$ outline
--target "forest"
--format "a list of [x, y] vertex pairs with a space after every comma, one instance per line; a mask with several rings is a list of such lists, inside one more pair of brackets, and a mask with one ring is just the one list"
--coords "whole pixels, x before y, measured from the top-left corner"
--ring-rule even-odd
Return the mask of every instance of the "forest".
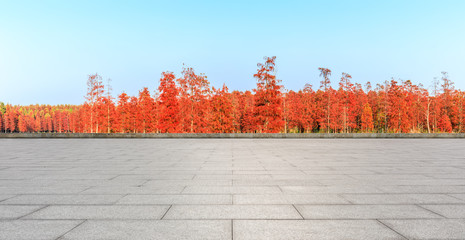
[[15, 132], [130, 133], [362, 133], [408, 133], [465, 132], [465, 92], [456, 89], [446, 72], [442, 72], [441, 78], [434, 80], [429, 92], [422, 84], [416, 85], [409, 80], [404, 81], [391, 79], [373, 87], [368, 81], [365, 85], [353, 82], [350, 73], [341, 73], [337, 89], [331, 86], [332, 71], [326, 68], [319, 68], [321, 82], [317, 89], [308, 84], [298, 91], [286, 90], [280, 80], [276, 78], [275, 63], [276, 57], [265, 57], [264, 62], [257, 65], [257, 71], [253, 76], [256, 80], [256, 89], [244, 91], [230, 91], [225, 84], [220, 88], [211, 87], [206, 75], [195, 73], [194, 69], [185, 67], [180, 76], [176, 77], [173, 72], [162, 72], [158, 88], [152, 94], [148, 88], [141, 89], [137, 96], [130, 96], [123, 92], [115, 98], [111, 91], [110, 81], [103, 81], [101, 76], [97, 74], [89, 75], [87, 82], [87, 92], [84, 103], [80, 105], [33, 105], [25, 106], [0, 103], [0, 131], [8, 133]]

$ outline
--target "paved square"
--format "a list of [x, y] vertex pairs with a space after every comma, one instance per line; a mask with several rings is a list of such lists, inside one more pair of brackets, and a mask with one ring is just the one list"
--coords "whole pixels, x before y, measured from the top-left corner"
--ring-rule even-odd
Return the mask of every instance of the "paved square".
[[266, 239], [323, 239], [465, 239], [465, 139], [0, 139], [0, 239], [235, 239], [239, 240]]

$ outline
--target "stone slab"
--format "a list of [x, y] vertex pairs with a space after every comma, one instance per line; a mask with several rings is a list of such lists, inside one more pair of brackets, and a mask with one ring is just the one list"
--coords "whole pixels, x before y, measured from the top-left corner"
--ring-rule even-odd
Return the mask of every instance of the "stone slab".
[[357, 204], [436, 204], [443, 203], [452, 204], [465, 203], [465, 201], [449, 196], [445, 194], [341, 194], [341, 196], [352, 203]]
[[411, 219], [418, 218], [416, 219], [431, 218], [442, 218], [442, 217], [415, 205], [296, 205], [297, 210], [300, 212], [305, 219]]
[[63, 220], [18, 220], [10, 221], [0, 220], [0, 239], [3, 240], [53, 240], [58, 238], [80, 224], [83, 221]]
[[429, 210], [447, 218], [458, 218], [465, 219], [465, 204], [461, 205], [457, 204], [455, 205], [420, 205], [423, 207]]
[[62, 240], [71, 240], [84, 239], [88, 240], [107, 239], [111, 239], [118, 240], [123, 239], [127, 240], [136, 239], [165, 240], [230, 240], [232, 235], [231, 232], [231, 220], [225, 220], [210, 221], [206, 220], [169, 220], [155, 221], [151, 220], [147, 221], [93, 221], [91, 220], [84, 223], [74, 230], [63, 236]]
[[374, 220], [340, 220], [336, 221], [324, 220], [305, 220], [301, 221], [291, 220], [234, 220], [234, 240], [241, 240], [303, 240], [314, 239], [323, 240], [346, 239], [369, 240], [377, 239], [378, 240], [406, 240], [403, 237], [376, 221]]
[[432, 239], [439, 240], [460, 239], [464, 239], [465, 233], [465, 220], [439, 219], [437, 220], [382, 220], [380, 221], [409, 239]]
[[308, 194], [302, 195], [294, 194], [290, 195], [284, 194], [270, 194], [266, 195], [250, 194], [241, 194], [235, 195], [233, 197], [234, 204], [349, 204], [351, 203], [340, 196], [336, 194]]
[[20, 204], [25, 205], [29, 204], [46, 205], [91, 205], [98, 204], [96, 205], [113, 204], [115, 203], [125, 195], [84, 195], [79, 195], [19, 195], [6, 200], [0, 203], [1, 204]]
[[22, 218], [25, 219], [89, 219], [133, 219], [137, 220], [142, 219], [161, 219], [170, 206], [156, 205], [158, 206], [129, 206], [115, 205], [113, 206], [49, 206]]
[[232, 204], [232, 195], [132, 195], [132, 194], [124, 197], [119, 200], [116, 204], [134, 205], [145, 204], [143, 205], [152, 204], [170, 204], [168, 205], [177, 204], [228, 204]]
[[302, 219], [301, 215], [296, 210], [292, 205], [173, 205], [164, 217], [164, 219]]
[[0, 219], [16, 219], [38, 210], [44, 207], [45, 206], [39, 206], [29, 205], [25, 206], [17, 205], [0, 205]]

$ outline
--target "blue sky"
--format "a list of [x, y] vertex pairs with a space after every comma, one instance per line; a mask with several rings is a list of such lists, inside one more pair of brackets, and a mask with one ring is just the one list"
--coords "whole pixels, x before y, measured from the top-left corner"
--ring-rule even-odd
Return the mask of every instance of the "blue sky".
[[173, 71], [178, 77], [183, 63], [192, 67], [199, 73], [205, 73], [213, 86], [220, 86], [225, 82], [231, 91], [251, 89], [256, 85], [253, 76], [257, 63], [262, 61], [264, 56], [277, 56], [277, 75], [288, 89], [298, 90], [308, 83], [318, 87], [320, 82], [317, 67], [331, 68], [333, 86], [337, 86], [342, 72], [350, 72], [355, 82], [364, 83], [369, 80], [374, 85], [390, 78], [409, 80], [429, 87], [434, 77], [439, 77], [442, 71], [447, 71], [458, 88], [465, 90], [465, 1], [392, 1], [154, 1], [30, 1], [14, 0], [0, 2], [0, 101], [16, 104], [57, 104], [61, 103], [78, 104], [84, 101], [87, 75], [98, 72], [104, 79], [111, 78], [114, 96], [124, 91], [134, 96], [144, 86], [155, 92], [162, 71]]

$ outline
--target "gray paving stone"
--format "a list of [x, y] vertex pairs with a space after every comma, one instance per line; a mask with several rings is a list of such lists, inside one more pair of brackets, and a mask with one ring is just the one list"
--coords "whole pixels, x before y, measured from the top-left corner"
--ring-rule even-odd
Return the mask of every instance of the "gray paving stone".
[[409, 239], [433, 239], [437, 240], [464, 239], [465, 233], [465, 221], [461, 220], [443, 219], [439, 219], [437, 220], [382, 220], [380, 221]]
[[347, 175], [335, 174], [312, 174], [310, 175], [274, 175], [273, 174], [272, 179], [279, 180], [314, 180], [333, 179], [338, 179], [353, 180], [353, 178], [351, 178]]
[[5, 200], [13, 197], [16, 195], [0, 195], [0, 204], [2, 201], [6, 201]]
[[31, 173], [17, 172], [8, 172], [7, 173], [8, 169], [3, 170], [5, 171], [0, 172], [0, 180], [4, 180], [19, 179], [17, 180], [31, 179], [36, 176], [35, 174]]
[[305, 219], [412, 219], [416, 218], [420, 219], [425, 218], [442, 218], [441, 216], [414, 205], [296, 205], [296, 207]]
[[165, 220], [159, 221], [155, 220], [141, 221], [95, 221], [89, 220], [78, 227], [66, 234], [62, 239], [65, 240], [84, 239], [88, 240], [107, 239], [113, 239], [117, 240], [124, 239], [131, 240], [135, 239], [166, 240], [230, 240], [232, 235], [231, 230], [231, 220], [218, 220], [214, 221], [202, 220]]
[[116, 204], [126, 204], [130, 205], [145, 204], [170, 204], [168, 205], [177, 204], [232, 204], [232, 195], [127, 195], [119, 200]]
[[351, 180], [337, 179], [317, 180], [323, 185], [360, 185], [383, 186], [404, 186], [408, 185], [415, 186], [436, 186], [434, 185], [444, 186], [465, 185], [465, 179], [391, 179], [385, 178], [387, 179], [367, 180]]
[[281, 190], [276, 186], [187, 186], [182, 193], [187, 194], [257, 194], [259, 193], [264, 194], [281, 193]]
[[449, 174], [439, 173], [440, 174], [434, 173], [433, 173], [426, 174], [426, 175], [433, 178], [442, 179], [465, 179], [465, 174], [463, 173], [457, 173], [453, 174], [447, 173]]
[[0, 220], [0, 240], [51, 240], [56, 239], [72, 229], [83, 221], [63, 220], [18, 220], [10, 221]]
[[234, 172], [231, 170], [179, 170], [171, 168], [170, 170], [166, 170], [164, 171], [160, 174], [161, 176], [166, 175], [166, 176], [183, 175], [188, 175], [190, 176], [200, 174], [213, 174], [222, 175], [227, 174], [231, 174]]
[[432, 178], [425, 175], [419, 174], [377, 174], [375, 175], [349, 175], [350, 178], [361, 180], [367, 180], [371, 181], [375, 180], [381, 180], [394, 179], [399, 180], [397, 179], [406, 180], [421, 180], [430, 179]]
[[31, 205], [27, 206], [7, 205], [0, 205], [0, 219], [16, 219], [33, 212], [39, 209], [45, 207], [43, 206], [35, 206]]
[[60, 180], [50, 180], [48, 179], [44, 180], [0, 180], [0, 186], [5, 187], [9, 187], [13, 186], [15, 187], [32, 186], [43, 187], [52, 186], [56, 187], [63, 186], [76, 187], [74, 186], [80, 187], [103, 186], [126, 186], [141, 185], [147, 182], [147, 180], [98, 180], [82, 179]]
[[218, 180], [214, 181], [208, 180], [190, 179], [192, 180], [150, 180], [144, 183], [144, 187], [163, 186], [231, 186], [233, 181], [231, 180]]
[[341, 194], [342, 197], [355, 204], [439, 204], [437, 203], [450, 204], [465, 203], [465, 202], [456, 198], [443, 194]]
[[26, 204], [49, 205], [78, 205], [109, 204], [114, 204], [125, 195], [18, 195], [14, 197], [4, 201], [0, 203], [1, 204]]
[[264, 174], [281, 175], [305, 175], [305, 173], [304, 172], [299, 170], [297, 171], [249, 171], [243, 170], [241, 171], [233, 171], [233, 174], [252, 174], [252, 175], [256, 174], [260, 175]]
[[184, 190], [185, 186], [151, 186], [153, 187], [147, 186], [148, 187], [142, 186], [124, 186], [104, 187], [96, 186], [98, 187], [93, 187], [80, 192], [80, 194], [94, 194], [92, 195], [99, 194], [179, 194]]
[[441, 215], [447, 218], [460, 218], [465, 219], [465, 204], [463, 205], [420, 205], [423, 207]]
[[363, 185], [359, 186], [345, 186], [335, 185], [333, 186], [280, 186], [280, 187], [284, 193], [293, 194], [312, 194], [321, 193], [325, 194], [332, 193], [330, 194], [347, 193], [383, 193], [375, 187]]
[[97, 175], [99, 174], [91, 175], [83, 175], [81, 174], [77, 175], [67, 174], [63, 175], [47, 174], [43, 174], [45, 175], [41, 175], [34, 177], [34, 179], [43, 180], [41, 179], [53, 180], [57, 179], [61, 180], [76, 179], [87, 179], [91, 180], [112, 179], [114, 178], [118, 175]]
[[370, 170], [358, 169], [354, 169], [352, 170], [310, 170], [304, 171], [305, 174], [310, 175], [323, 175], [327, 174], [330, 175], [335, 174], [344, 175], [349, 175], [366, 174], [371, 175], [376, 173], [377, 172]]
[[165, 214], [169, 207], [161, 205], [153, 206], [126, 206], [122, 205], [104, 206], [49, 206], [22, 218], [25, 219], [132, 219], [136, 220], [143, 219], [160, 219]]
[[[37, 228], [51, 233], [46, 239], [56, 239], [60, 236], [53, 228], [53, 223], [66, 219], [90, 219], [67, 234], [70, 239], [122, 238], [129, 239], [168, 239], [173, 238], [232, 239], [232, 221], [235, 239], [398, 239], [402, 237], [380, 221], [397, 221], [401, 228], [408, 232], [414, 230], [419, 234], [430, 231], [430, 239], [460, 238], [464, 220], [462, 208], [465, 204], [465, 151], [463, 139], [65, 139], [0, 139], [0, 206], [5, 206], [1, 214], [7, 217], [2, 223], [23, 223], [13, 218], [38, 218], [28, 223], [44, 222], [44, 227]], [[24, 225], [17, 225], [18, 236], [9, 231], [7, 239], [21, 238], [40, 239], [45, 235]], [[322, 218], [303, 221], [301, 214], [309, 218]], [[167, 220], [167, 218], [183, 218], [187, 220]], [[443, 221], [452, 217], [455, 221]], [[186, 219], [203, 219], [207, 221], [190, 220]], [[74, 221], [75, 226], [83, 221]]]
[[302, 219], [302, 218], [292, 205], [173, 205], [166, 214], [163, 219]]
[[326, 220], [239, 220], [233, 220], [234, 240], [303, 240], [314, 239], [323, 240], [346, 239], [371, 240], [375, 239], [380, 240], [404, 240], [404, 238], [378, 222], [373, 220], [338, 220], [334, 221]]
[[290, 179], [284, 180], [259, 180], [249, 179], [247, 180], [233, 180], [233, 185], [238, 186], [276, 186], [276, 185], [280, 186], [291, 185], [289, 186], [297, 185], [297, 186], [301, 185], [310, 186], [315, 185], [317, 186], [322, 184], [315, 180], [307, 180], [309, 179], [301, 180]]
[[459, 193], [465, 193], [465, 185], [463, 186], [458, 185], [456, 186], [439, 186], [435, 185], [433, 186], [429, 185], [413, 186], [407, 186], [403, 185], [405, 186], [378, 186], [378, 190], [379, 189], [385, 193], [418, 193], [422, 194], [425, 193], [438, 194]]
[[260, 195], [252, 194], [244, 195], [234, 195], [233, 198], [234, 204], [349, 204], [351, 203], [338, 195], [334, 194], [310, 194], [302, 195], [294, 194], [290, 195], [284, 194], [276, 194]]
[[195, 175], [194, 174], [186, 175], [164, 175], [154, 174], [151, 174], [147, 175], [120, 175], [115, 177], [114, 179], [119, 180], [135, 179], [152, 180], [188, 180], [193, 179]]
[[448, 194], [451, 196], [465, 201], [465, 194]]
[[46, 186], [40, 187], [34, 186], [36, 187], [30, 186], [17, 186], [15, 187], [0, 187], [0, 192], [3, 194], [15, 195], [20, 194], [77, 194], [87, 189], [89, 187], [83, 186]]
[[209, 175], [199, 174], [194, 177], [194, 179], [217, 180], [222, 180], [226, 179], [230, 180], [251, 180], [249, 179], [256, 180], [271, 180], [273, 179], [271, 175], [246, 175], [248, 174], [234, 175], [230, 174], [226, 175]]

